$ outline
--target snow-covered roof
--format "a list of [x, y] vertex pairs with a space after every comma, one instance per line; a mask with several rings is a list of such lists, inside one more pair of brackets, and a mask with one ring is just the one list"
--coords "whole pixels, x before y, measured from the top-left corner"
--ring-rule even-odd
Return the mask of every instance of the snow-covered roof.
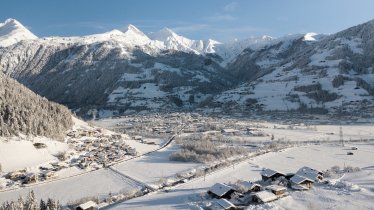
[[265, 203], [268, 202], [272, 201], [277, 199], [277, 196], [274, 194], [268, 191], [259, 191], [261, 192], [257, 192], [255, 195], [258, 199]]
[[209, 192], [210, 192], [218, 196], [222, 196], [231, 190], [233, 190], [230, 186], [220, 183], [216, 183], [216, 184], [212, 186], [209, 190]]
[[318, 180], [318, 178], [322, 175], [319, 175], [323, 173], [319, 171], [308, 167], [303, 167], [299, 169], [296, 173], [296, 174], [300, 176], [305, 177], [312, 180]]
[[219, 205], [224, 209], [235, 208], [235, 205], [231, 203], [231, 202], [227, 200], [222, 198], [223, 199], [220, 199], [216, 201], [218, 204]]
[[227, 133], [234, 133], [239, 132], [239, 130], [228, 128], [230, 129], [222, 129], [222, 132]]
[[304, 182], [305, 181], [314, 182], [314, 180], [307, 177], [301, 176], [298, 174], [294, 175], [290, 180], [292, 180], [290, 181], [296, 184], [300, 184]]
[[242, 186], [246, 188], [246, 190], [251, 190], [255, 187], [257, 187], [255, 186], [261, 187], [261, 185], [248, 181], [245, 181], [240, 184], [244, 185]]
[[304, 186], [305, 185], [292, 184], [291, 187], [292, 189], [297, 190], [308, 190], [308, 187]]
[[261, 175], [266, 177], [270, 177], [278, 173], [279, 174], [285, 175], [284, 174], [278, 171], [277, 171], [270, 169], [266, 169], [262, 171], [261, 174]]
[[268, 185], [270, 186], [266, 186], [266, 189], [274, 191], [277, 191], [286, 190], [286, 187], [278, 185]]
[[80, 205], [79, 204], [79, 208], [84, 209], [82, 210], [87, 209], [93, 207], [93, 208], [97, 208], [97, 204], [93, 201], [89, 201], [87, 202]]
[[311, 168], [306, 166], [305, 166], [301, 168], [297, 171], [297, 173], [299, 172], [303, 172], [318, 173], [323, 174], [323, 172], [316, 169]]

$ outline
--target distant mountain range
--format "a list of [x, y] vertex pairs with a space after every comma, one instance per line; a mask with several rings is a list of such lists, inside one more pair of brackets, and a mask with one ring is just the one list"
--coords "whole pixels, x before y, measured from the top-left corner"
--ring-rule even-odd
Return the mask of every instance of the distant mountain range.
[[131, 24], [124, 31], [116, 30], [105, 33], [79, 37], [50, 37], [38, 38], [29, 31], [16, 20], [10, 19], [0, 25], [0, 71], [14, 78], [42, 96], [67, 106], [82, 116], [98, 115], [103, 116], [119, 115], [136, 112], [154, 111], [189, 110], [199, 109], [244, 112], [287, 111], [342, 115], [352, 114], [369, 115], [364, 110], [369, 110], [373, 107], [374, 87], [374, 50], [374, 20], [331, 35], [322, 35], [311, 33], [274, 38], [268, 36], [256, 37], [224, 43], [211, 40], [192, 40], [177, 34], [168, 28], [146, 35]]

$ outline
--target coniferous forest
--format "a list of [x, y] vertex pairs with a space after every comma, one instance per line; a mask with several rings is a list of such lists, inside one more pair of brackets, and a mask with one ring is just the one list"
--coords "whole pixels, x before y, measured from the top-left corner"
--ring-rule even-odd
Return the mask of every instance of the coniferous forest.
[[63, 136], [67, 129], [71, 127], [73, 123], [70, 111], [63, 106], [53, 102], [48, 101], [47, 99], [39, 96], [28, 89], [16, 81], [1, 73], [0, 74], [0, 136], [12, 136], [17, 135], [20, 133], [28, 135], [34, 135], [45, 136], [53, 138], [60, 138]]

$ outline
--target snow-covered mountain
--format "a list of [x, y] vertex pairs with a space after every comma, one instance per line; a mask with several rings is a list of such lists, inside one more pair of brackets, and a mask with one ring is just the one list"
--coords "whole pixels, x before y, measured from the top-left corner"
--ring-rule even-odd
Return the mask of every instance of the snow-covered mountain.
[[245, 110], [256, 109], [266, 111], [298, 111], [315, 113], [352, 114], [356, 116], [370, 116], [374, 106], [374, 73], [373, 69], [374, 61], [374, 20], [369, 22], [356, 26], [332, 35], [317, 36], [313, 34], [307, 34], [298, 38], [280, 42], [274, 45], [270, 45], [260, 50], [245, 50], [229, 67], [236, 76], [242, 75], [243, 83], [232, 90], [227, 91], [217, 96], [216, 101], [225, 104], [230, 104], [231, 108], [235, 110], [241, 109]]
[[188, 52], [193, 52], [197, 54], [215, 53], [214, 47], [218, 44], [220, 44], [219, 42], [211, 39], [205, 40], [192, 40], [177, 34], [169, 28], [165, 28], [157, 32], [150, 33], [149, 36], [152, 40], [156, 40], [160, 41], [164, 43], [166, 49]]
[[302, 111], [324, 113], [348, 113], [347, 108], [358, 111], [364, 107], [368, 108], [374, 104], [373, 69], [374, 64], [373, 37], [374, 32], [373, 21], [331, 35], [322, 35], [313, 33], [290, 35], [279, 38], [273, 38], [268, 36], [256, 37], [225, 43], [221, 43], [211, 40], [204, 41], [185, 38], [166, 28], [147, 36], [134, 26], [130, 25], [124, 30], [114, 30], [105, 33], [79, 37], [49, 37], [26, 40], [0, 49], [0, 67], [1, 71], [16, 79], [37, 93], [52, 100], [66, 105], [82, 114], [93, 113], [92, 110], [97, 109], [101, 115], [144, 111], [157, 111], [179, 109], [193, 109], [199, 107], [220, 107], [226, 109], [246, 111]]
[[6, 47], [10, 45], [14, 44], [20, 41], [25, 40], [37, 39], [38, 38], [25, 27], [15, 19], [7, 19], [4, 23], [0, 23], [0, 47]]

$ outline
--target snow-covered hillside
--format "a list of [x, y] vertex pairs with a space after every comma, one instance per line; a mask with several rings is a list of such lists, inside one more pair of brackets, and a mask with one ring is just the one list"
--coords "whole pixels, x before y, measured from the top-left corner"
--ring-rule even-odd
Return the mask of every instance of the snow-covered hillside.
[[360, 110], [373, 110], [374, 94], [373, 53], [372, 48], [374, 41], [373, 37], [374, 31], [373, 21], [366, 23], [329, 36], [318, 36], [311, 34], [270, 45], [260, 50], [246, 50], [239, 56], [231, 66], [232, 72], [245, 78], [242, 84], [217, 96], [216, 100], [221, 103], [232, 104], [231, 108], [235, 109], [240, 108], [246, 110], [255, 109], [269, 111], [290, 111], [295, 110], [304, 112], [341, 114], [354, 113], [367, 117], [369, 112], [364, 113]]
[[37, 39], [37, 37], [32, 33], [18, 21], [14, 19], [7, 19], [4, 23], [0, 23], [0, 47], [6, 47], [8, 46], [16, 43], [23, 40], [28, 40]]

